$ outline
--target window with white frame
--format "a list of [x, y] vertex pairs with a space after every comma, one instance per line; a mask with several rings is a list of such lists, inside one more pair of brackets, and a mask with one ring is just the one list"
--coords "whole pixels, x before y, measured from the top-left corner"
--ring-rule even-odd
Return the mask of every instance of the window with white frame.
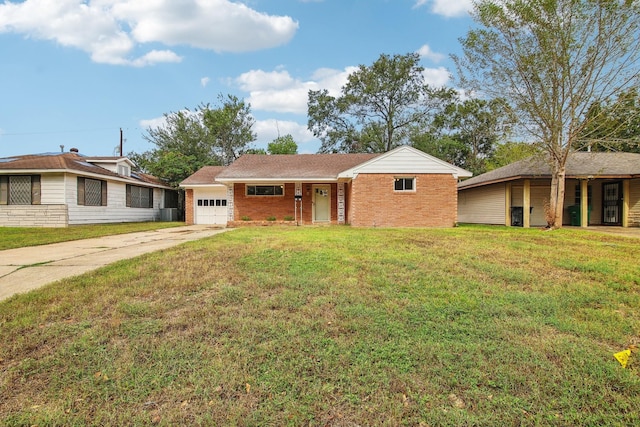
[[415, 192], [415, 177], [396, 177], [394, 180], [394, 191], [401, 192]]
[[284, 185], [246, 185], [246, 192], [247, 196], [284, 196]]

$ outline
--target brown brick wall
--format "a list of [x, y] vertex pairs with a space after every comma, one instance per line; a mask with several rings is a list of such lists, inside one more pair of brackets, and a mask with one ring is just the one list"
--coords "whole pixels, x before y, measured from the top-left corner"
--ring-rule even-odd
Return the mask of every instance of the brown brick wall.
[[187, 189], [185, 192], [185, 221], [187, 225], [194, 225], [194, 199], [193, 195], [194, 191], [193, 189]]
[[350, 221], [353, 226], [413, 227], [449, 227], [454, 226], [457, 220], [457, 181], [452, 175], [436, 174], [424, 174], [416, 175], [416, 192], [394, 192], [394, 181], [395, 175], [387, 174], [360, 174], [352, 181], [349, 213]]
[[[271, 216], [275, 216], [278, 221], [283, 220], [285, 216], [295, 216], [295, 183], [285, 183], [284, 196], [246, 196], [245, 185], [236, 183], [234, 186], [234, 215], [235, 221], [242, 221], [242, 217], [247, 217], [254, 221], [262, 221]], [[311, 224], [313, 215], [312, 208], [313, 183], [302, 183], [302, 223]], [[337, 184], [331, 184], [331, 223], [337, 223]]]

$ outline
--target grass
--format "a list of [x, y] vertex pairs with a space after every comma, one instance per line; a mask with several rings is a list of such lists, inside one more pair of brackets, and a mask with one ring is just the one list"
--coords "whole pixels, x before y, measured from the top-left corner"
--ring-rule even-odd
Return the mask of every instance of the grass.
[[268, 227], [242, 229], [126, 261], [0, 303], [0, 425], [279, 425], [345, 426], [368, 425], [454, 426], [467, 425], [634, 425], [640, 423], [640, 376], [636, 365], [624, 370], [611, 355], [640, 337], [640, 246], [636, 240], [569, 230], [547, 231], [483, 227], [428, 230]]
[[0, 227], [0, 250], [12, 249], [16, 248], [41, 245], [111, 235], [153, 230], [179, 226], [183, 226], [184, 222], [138, 222], [134, 223], [121, 223], [90, 225], [79, 225], [62, 228], [44, 228], [40, 227], [26, 228]]

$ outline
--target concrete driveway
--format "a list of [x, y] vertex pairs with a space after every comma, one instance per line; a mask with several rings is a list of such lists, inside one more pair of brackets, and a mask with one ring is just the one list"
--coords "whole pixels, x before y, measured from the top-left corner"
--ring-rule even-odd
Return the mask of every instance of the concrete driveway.
[[82, 274], [120, 260], [171, 247], [185, 242], [209, 237], [230, 230], [203, 226], [185, 226], [144, 232], [132, 233], [37, 246], [0, 251], [0, 301], [18, 293], [23, 293], [61, 279]]

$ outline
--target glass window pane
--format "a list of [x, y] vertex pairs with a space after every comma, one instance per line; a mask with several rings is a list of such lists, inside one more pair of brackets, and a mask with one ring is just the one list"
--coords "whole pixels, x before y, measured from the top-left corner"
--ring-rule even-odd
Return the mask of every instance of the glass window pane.
[[407, 190], [413, 190], [413, 179], [411, 178], [406, 178], [405, 181], [404, 189]]

